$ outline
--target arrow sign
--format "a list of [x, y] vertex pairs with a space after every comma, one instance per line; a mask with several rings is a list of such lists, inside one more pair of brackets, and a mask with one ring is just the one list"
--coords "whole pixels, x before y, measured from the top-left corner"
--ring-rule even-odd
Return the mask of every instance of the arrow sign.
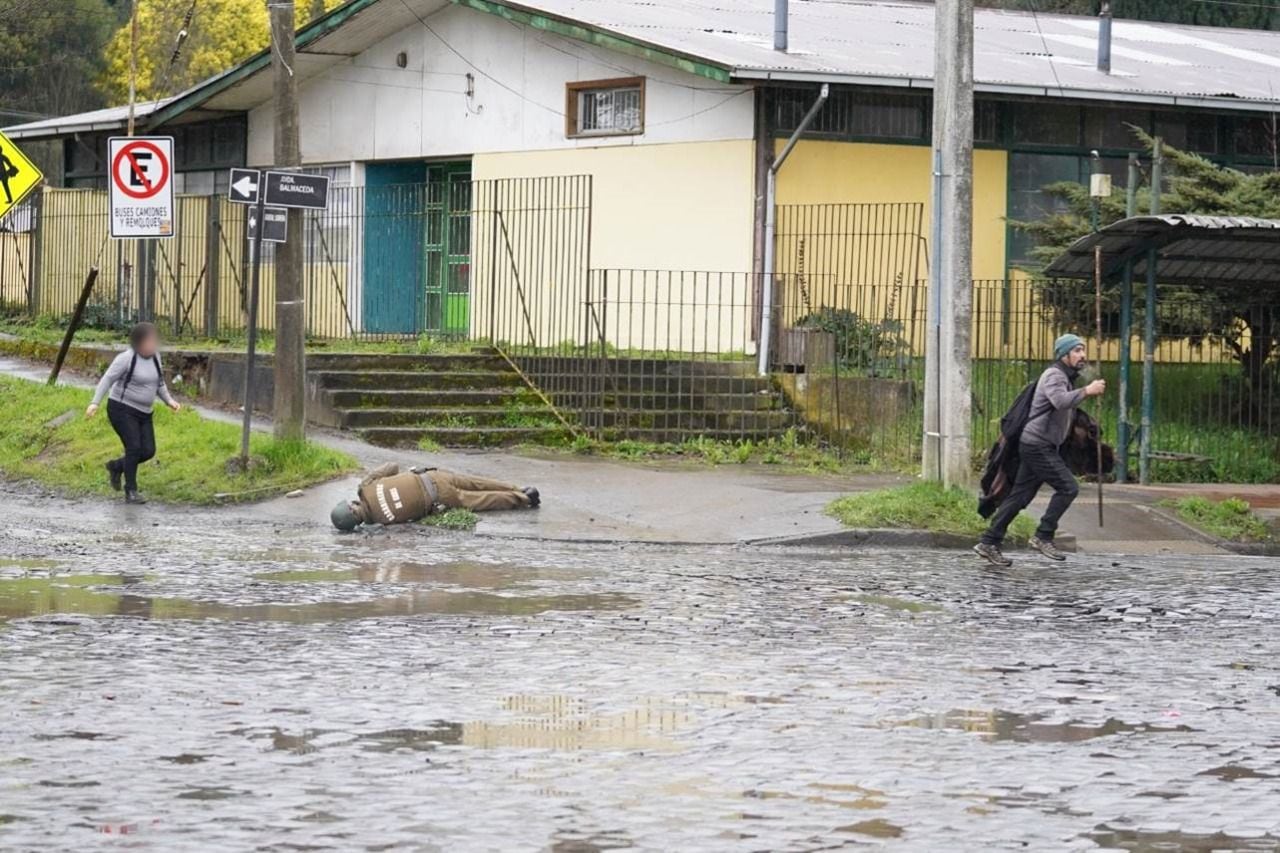
[[[263, 212], [263, 220], [265, 224], [262, 238], [264, 242], [282, 243], [287, 241], [287, 224], [288, 212], [286, 208], [280, 207], [264, 207]], [[257, 208], [255, 207], [248, 212], [246, 235], [249, 241], [252, 242], [258, 228]]]
[[326, 176], [294, 172], [266, 171], [265, 176], [265, 202], [270, 205], [299, 208], [326, 209], [329, 180]]
[[256, 169], [232, 168], [230, 172], [230, 182], [228, 194], [229, 200], [236, 203], [253, 204], [257, 202], [262, 173]]

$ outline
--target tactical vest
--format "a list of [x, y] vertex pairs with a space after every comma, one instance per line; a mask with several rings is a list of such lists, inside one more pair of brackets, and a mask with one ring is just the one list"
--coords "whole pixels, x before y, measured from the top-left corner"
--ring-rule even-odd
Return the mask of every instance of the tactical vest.
[[416, 521], [428, 515], [432, 508], [432, 502], [420, 475], [410, 472], [405, 472], [376, 480], [360, 488], [358, 495], [366, 514], [366, 522], [387, 525]]

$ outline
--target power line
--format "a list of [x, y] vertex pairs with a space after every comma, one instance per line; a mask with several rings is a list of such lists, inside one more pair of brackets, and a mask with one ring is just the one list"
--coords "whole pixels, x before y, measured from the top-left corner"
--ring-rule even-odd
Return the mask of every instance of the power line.
[[1057, 87], [1061, 96], [1065, 94], [1062, 84], [1057, 72], [1052, 53], [1047, 43], [1047, 40], [1041, 27], [1039, 19], [1039, 15], [1035, 0], [1028, 0], [1033, 20]]

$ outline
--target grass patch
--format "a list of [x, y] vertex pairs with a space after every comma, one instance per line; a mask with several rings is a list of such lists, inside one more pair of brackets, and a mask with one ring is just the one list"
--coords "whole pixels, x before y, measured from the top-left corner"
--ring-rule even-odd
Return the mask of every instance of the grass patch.
[[[251, 455], [256, 462], [247, 474], [228, 474], [225, 463], [239, 453], [240, 428], [233, 424], [205, 420], [190, 408], [176, 414], [162, 408], [154, 413], [158, 450], [157, 459], [142, 466], [139, 473], [141, 491], [153, 500], [195, 504], [213, 504], [218, 493], [230, 494], [229, 500], [255, 500], [334, 478], [358, 468], [354, 458], [309, 442], [278, 442], [269, 435], [255, 434], [251, 437]], [[82, 417], [91, 395], [87, 389], [56, 387], [0, 376], [0, 473], [11, 479], [30, 480], [65, 493], [113, 495], [102, 465], [122, 452], [103, 410], [91, 421]], [[67, 412], [71, 416], [51, 427]]]
[[422, 518], [420, 523], [426, 526], [455, 531], [469, 531], [474, 529], [479, 521], [479, 516], [473, 511], [463, 508], [450, 508], [441, 513], [435, 513]]
[[[834, 500], [825, 509], [826, 514], [848, 527], [865, 529], [877, 528], [915, 529], [977, 537], [987, 528], [987, 521], [979, 516], [976, 509], [976, 498], [969, 492], [956, 488], [947, 489], [936, 483], [919, 482], [903, 486], [850, 495]], [[1023, 542], [1035, 533], [1035, 523], [1026, 514], [1020, 514], [1009, 528], [1009, 539]]]
[[1259, 542], [1271, 539], [1271, 531], [1267, 524], [1252, 512], [1248, 503], [1238, 498], [1230, 498], [1220, 501], [1213, 501], [1197, 495], [1183, 498], [1165, 501], [1160, 505], [1174, 509], [1179, 518], [1195, 527], [1222, 539], [1238, 542]]
[[[761, 464], [810, 473], [864, 473], [874, 468], [874, 458], [868, 453], [848, 453], [842, 457], [833, 450], [803, 441], [796, 430], [790, 429], [780, 437], [761, 440], [728, 441], [705, 438], [692, 438], [680, 443], [658, 443], [629, 440], [597, 441], [585, 435], [575, 436], [559, 448], [576, 454], [631, 461], [684, 461], [711, 466]], [[556, 447], [552, 445], [537, 445], [541, 448]]]

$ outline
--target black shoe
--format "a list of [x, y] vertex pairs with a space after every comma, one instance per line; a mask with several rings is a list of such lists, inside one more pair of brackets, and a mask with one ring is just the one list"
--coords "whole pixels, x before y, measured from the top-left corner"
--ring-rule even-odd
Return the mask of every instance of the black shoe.
[[522, 490], [529, 500], [529, 506], [533, 508], [540, 506], [540, 495], [538, 489], [534, 487], [526, 487]]
[[125, 494], [125, 502], [128, 504], [133, 504], [137, 505], [146, 504], [148, 500], [135, 490], [127, 490]]
[[984, 543], [979, 543], [973, 547], [973, 551], [979, 556], [985, 559], [992, 564], [1001, 567], [1008, 567], [1012, 565], [1012, 561], [1004, 555], [998, 546]]
[[1065, 554], [1058, 549], [1056, 547], [1052, 540], [1045, 540], [1038, 537], [1033, 537], [1027, 542], [1030, 548], [1039, 552], [1044, 556], [1055, 561], [1065, 561], [1067, 558]]
[[122, 473], [112, 460], [106, 463], [105, 466], [108, 472], [112, 489], [118, 492], [122, 490]]

